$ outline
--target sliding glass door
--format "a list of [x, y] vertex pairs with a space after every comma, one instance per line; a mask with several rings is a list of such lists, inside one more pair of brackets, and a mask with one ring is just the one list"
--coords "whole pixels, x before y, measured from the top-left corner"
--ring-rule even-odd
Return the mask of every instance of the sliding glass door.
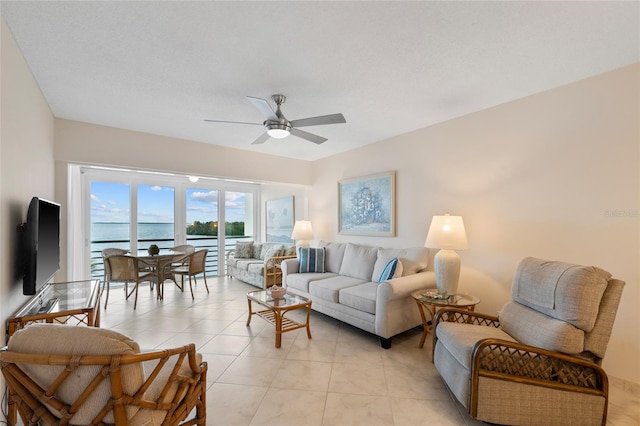
[[101, 253], [104, 248], [121, 248], [133, 254], [145, 253], [151, 244], [157, 244], [162, 249], [168, 249], [181, 244], [191, 244], [198, 250], [207, 248], [206, 272], [209, 276], [225, 274], [225, 251], [234, 248], [235, 241], [253, 239], [257, 223], [258, 213], [255, 201], [258, 196], [258, 186], [253, 184], [240, 184], [214, 179], [203, 179], [197, 184], [188, 183], [185, 176], [83, 167], [81, 176], [85, 190], [83, 208], [86, 220], [89, 246], [87, 256], [91, 279], [102, 278], [104, 269]]

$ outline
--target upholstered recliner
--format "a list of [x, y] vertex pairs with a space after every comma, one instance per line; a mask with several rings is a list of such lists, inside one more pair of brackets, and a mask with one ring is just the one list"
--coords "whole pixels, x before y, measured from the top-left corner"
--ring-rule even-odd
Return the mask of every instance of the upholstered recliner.
[[0, 365], [9, 390], [9, 420], [15, 425], [15, 407], [24, 424], [57, 425], [104, 425], [108, 424], [123, 425], [206, 425], [206, 377], [207, 365], [196, 352], [193, 344], [171, 349], [142, 352], [136, 342], [116, 332], [99, 328], [50, 324], [33, 324], [15, 333], [0, 353]]
[[498, 318], [455, 309], [441, 309], [434, 320], [433, 362], [451, 391], [473, 418], [492, 423], [515, 425], [604, 425], [606, 421], [608, 398], [608, 381], [606, 373], [600, 366], [606, 350], [624, 285], [622, 281], [611, 278], [611, 274], [599, 268], [526, 258], [518, 266], [512, 288], [512, 300], [503, 307]]

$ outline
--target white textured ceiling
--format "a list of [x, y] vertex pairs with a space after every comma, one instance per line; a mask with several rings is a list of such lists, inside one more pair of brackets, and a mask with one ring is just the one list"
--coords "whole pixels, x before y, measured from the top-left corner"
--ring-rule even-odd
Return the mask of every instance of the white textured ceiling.
[[[2, 13], [56, 117], [308, 160], [322, 158], [640, 61], [640, 4], [636, 2], [355, 2], [135, 1], [123, 2], [1, 1]], [[204, 119], [262, 122], [264, 117], [245, 99], [247, 95], [268, 99], [277, 92], [289, 97], [282, 110], [289, 120], [342, 112], [348, 123], [303, 128], [330, 139], [320, 146], [292, 136], [281, 140], [272, 139], [261, 145], [250, 145], [264, 130], [260, 126], [208, 123]]]

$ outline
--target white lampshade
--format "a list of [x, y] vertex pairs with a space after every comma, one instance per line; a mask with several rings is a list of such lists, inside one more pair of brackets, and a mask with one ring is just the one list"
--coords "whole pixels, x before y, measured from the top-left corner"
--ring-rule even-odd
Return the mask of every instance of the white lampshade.
[[292, 233], [291, 238], [295, 240], [309, 240], [313, 239], [313, 232], [312, 227], [310, 221], [305, 221], [301, 220], [295, 222], [294, 228]]
[[425, 247], [453, 250], [464, 250], [468, 248], [468, 243], [462, 216], [452, 216], [446, 214], [441, 216], [433, 216], [425, 243]]

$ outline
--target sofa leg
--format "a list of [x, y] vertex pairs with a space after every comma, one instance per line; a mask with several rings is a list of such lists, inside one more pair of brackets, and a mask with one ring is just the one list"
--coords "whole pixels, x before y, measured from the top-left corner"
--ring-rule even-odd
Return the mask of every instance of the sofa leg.
[[379, 337], [380, 345], [383, 349], [390, 349], [392, 344], [392, 338], [387, 338]]

